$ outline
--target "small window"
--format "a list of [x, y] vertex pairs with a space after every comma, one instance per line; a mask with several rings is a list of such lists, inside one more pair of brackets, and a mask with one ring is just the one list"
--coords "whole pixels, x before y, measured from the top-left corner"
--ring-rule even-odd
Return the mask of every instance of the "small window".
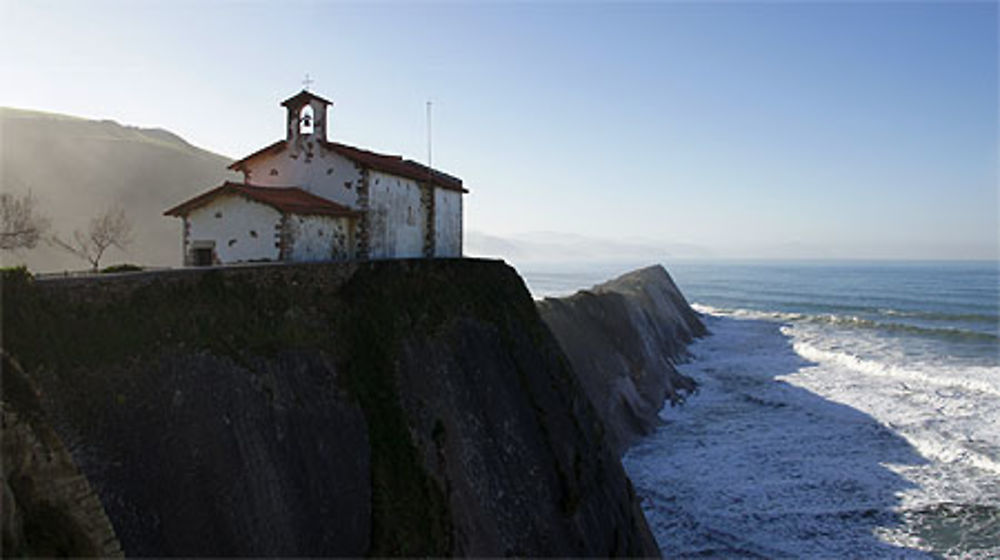
[[221, 211], [217, 211], [214, 215], [215, 218], [220, 219], [222, 218], [222, 214]]
[[276, 168], [272, 168], [270, 171], [270, 175], [273, 176], [277, 176], [279, 173], [277, 169]]
[[318, 236], [321, 237], [325, 234], [324, 233], [322, 229], [319, 229], [318, 232]]
[[253, 238], [257, 238], [258, 236], [257, 232], [254, 230], [250, 230], [249, 235]]
[[230, 239], [228, 242], [228, 246], [231, 247], [235, 244], [236, 244], [237, 240], [235, 239]]
[[327, 169], [326, 173], [327, 175], [331, 175], [334, 171], [334, 169], [335, 168], [331, 167]]

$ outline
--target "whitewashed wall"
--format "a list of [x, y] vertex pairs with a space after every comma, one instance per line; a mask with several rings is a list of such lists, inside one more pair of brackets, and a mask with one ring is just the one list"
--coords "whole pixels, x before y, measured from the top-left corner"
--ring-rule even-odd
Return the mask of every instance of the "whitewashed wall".
[[[362, 181], [362, 173], [355, 163], [340, 155], [324, 148], [314, 139], [303, 137], [297, 142], [290, 142], [281, 153], [261, 155], [247, 163], [249, 184], [264, 186], [298, 186], [310, 192], [354, 209], [359, 209], [358, 190]], [[369, 177], [369, 258], [414, 258], [423, 256], [424, 237], [428, 224], [428, 210], [421, 202], [420, 188], [416, 181], [373, 170]], [[434, 255], [445, 257], [460, 257], [462, 253], [462, 193], [439, 188], [435, 188]]]
[[355, 163], [313, 142], [313, 158], [308, 158], [305, 151], [299, 152], [289, 148], [279, 153], [259, 156], [246, 164], [249, 171], [248, 183], [260, 186], [276, 186], [280, 187], [297, 186], [317, 195], [354, 209], [358, 208], [358, 190], [362, 176]]
[[441, 257], [462, 257], [462, 193], [450, 190], [435, 188], [434, 192], [435, 202], [435, 226], [434, 255]]
[[278, 260], [279, 250], [276, 245], [276, 226], [280, 223], [281, 214], [272, 207], [254, 202], [237, 195], [222, 195], [206, 205], [191, 211], [187, 217], [189, 225], [188, 244], [184, 251], [190, 251], [191, 244], [200, 241], [215, 241], [215, 254], [222, 264], [244, 261], [265, 259]]
[[290, 260], [299, 262], [333, 260], [346, 260], [353, 257], [352, 243], [353, 239], [350, 232], [350, 219], [345, 217], [290, 215], [287, 220], [285, 225], [290, 234]]
[[416, 181], [378, 172], [371, 172], [369, 179], [369, 193], [370, 215], [369, 228], [370, 254], [371, 258], [413, 258], [423, 256], [424, 237], [427, 226], [427, 209], [422, 206], [420, 188]]

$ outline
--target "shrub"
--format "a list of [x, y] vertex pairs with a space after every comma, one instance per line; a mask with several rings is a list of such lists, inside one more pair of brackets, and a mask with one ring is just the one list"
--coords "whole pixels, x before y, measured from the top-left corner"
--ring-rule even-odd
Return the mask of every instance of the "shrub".
[[131, 264], [119, 264], [106, 267], [100, 270], [101, 273], [112, 273], [131, 272], [142, 271], [143, 267], [137, 265]]
[[19, 266], [5, 267], [0, 267], [0, 278], [4, 281], [27, 280], [32, 278], [32, 275], [24, 265]]

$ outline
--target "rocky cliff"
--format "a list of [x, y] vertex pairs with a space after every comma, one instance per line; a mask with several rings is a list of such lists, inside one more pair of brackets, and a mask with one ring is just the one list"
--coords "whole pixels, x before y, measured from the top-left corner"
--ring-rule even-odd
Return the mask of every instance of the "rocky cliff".
[[99, 499], [85, 477], [79, 472], [72, 458], [60, 439], [46, 423], [34, 389], [17, 363], [4, 354], [2, 358], [3, 384], [1, 453], [3, 466], [2, 507], [3, 517], [1, 543], [4, 557], [40, 556], [49, 557], [84, 556], [121, 557], [121, 549]]
[[662, 266], [654, 266], [631, 272], [605, 283], [564, 298], [547, 298], [537, 303], [540, 314], [559, 342], [586, 392], [606, 426], [610, 444], [619, 455], [638, 437], [649, 433], [659, 423], [657, 414], [667, 398], [674, 404], [695, 387], [692, 380], [678, 373], [673, 363], [684, 356], [686, 344], [706, 333], [705, 327]]
[[[120, 549], [131, 556], [536, 555], [659, 555], [626, 476], [604, 438], [602, 424], [516, 273], [499, 261], [439, 260], [256, 267], [132, 274], [101, 278], [34, 281], [24, 275], [8, 275], [3, 282], [4, 351], [23, 368], [23, 390], [13, 394], [4, 382], [4, 444], [8, 445], [8, 411], [33, 410], [32, 434], [43, 434], [50, 449], [63, 449], [67, 476], [77, 469], [101, 502], [89, 518], [66, 525], [60, 540], [10, 524], [19, 553], [85, 553]], [[19, 490], [13, 472], [44, 485], [53, 476], [27, 461], [36, 446], [29, 441], [5, 451], [4, 530], [8, 537], [8, 498], [28, 519], [62, 503]], [[104, 514], [113, 526], [113, 537], [99, 532]], [[8, 454], [25, 467], [7, 471]]]

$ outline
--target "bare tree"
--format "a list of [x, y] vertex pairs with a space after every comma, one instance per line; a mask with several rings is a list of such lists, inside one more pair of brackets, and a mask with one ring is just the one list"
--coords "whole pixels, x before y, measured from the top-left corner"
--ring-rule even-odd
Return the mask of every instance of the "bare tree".
[[71, 244], [53, 235], [52, 242], [57, 246], [89, 262], [95, 272], [99, 269], [99, 263], [104, 253], [109, 247], [114, 246], [122, 250], [133, 241], [132, 232], [132, 222], [127, 216], [123, 207], [115, 205], [109, 208], [101, 214], [92, 219], [86, 234], [77, 229], [74, 233], [74, 240]]
[[0, 249], [9, 251], [13, 250], [34, 248], [49, 227], [49, 219], [39, 213], [36, 207], [37, 201], [29, 191], [26, 195], [19, 197], [7, 192], [0, 193]]

